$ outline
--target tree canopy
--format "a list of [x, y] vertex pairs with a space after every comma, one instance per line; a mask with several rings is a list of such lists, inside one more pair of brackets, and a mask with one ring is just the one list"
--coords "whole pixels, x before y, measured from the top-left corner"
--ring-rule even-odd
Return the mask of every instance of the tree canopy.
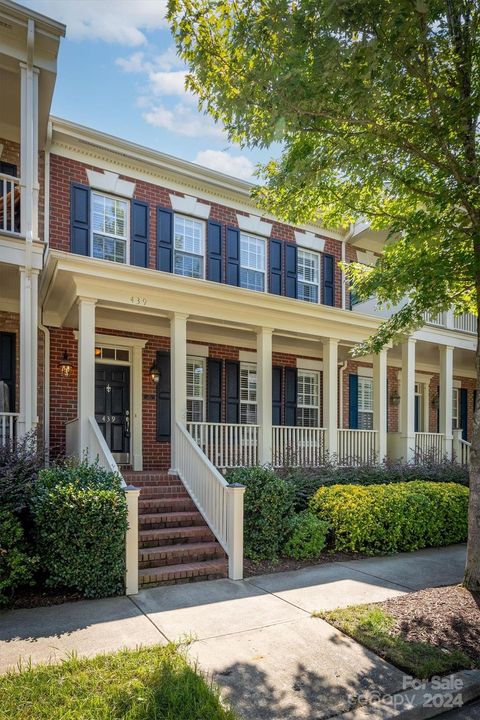
[[281, 142], [281, 157], [260, 169], [263, 182], [254, 192], [261, 207], [290, 222], [320, 221], [329, 227], [367, 219], [373, 229], [388, 229], [391, 238], [374, 270], [352, 264], [345, 270], [360, 299], [376, 295], [380, 302], [395, 304], [407, 297], [407, 305], [382, 324], [377, 334], [357, 349], [357, 354], [379, 349], [387, 342], [422, 324], [423, 311], [439, 312], [453, 305], [456, 312], [477, 312], [480, 283], [480, 199], [478, 153], [479, 81], [479, 4], [475, 0], [211, 0], [169, 0], [169, 17], [180, 54], [189, 68], [186, 85], [198, 95], [200, 106], [223, 124], [231, 140], [253, 147], [267, 147], [274, 142]]

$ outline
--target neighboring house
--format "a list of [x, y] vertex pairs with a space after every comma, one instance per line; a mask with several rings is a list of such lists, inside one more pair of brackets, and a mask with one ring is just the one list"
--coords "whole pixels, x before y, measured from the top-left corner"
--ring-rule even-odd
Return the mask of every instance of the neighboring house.
[[455, 454], [466, 463], [472, 428], [475, 380], [474, 360], [476, 320], [473, 316], [428, 318], [423, 329], [376, 356], [353, 362], [349, 350], [372, 333], [383, 319], [373, 303], [354, 304], [338, 264], [342, 260], [375, 263], [385, 238], [363, 226], [328, 230], [318, 225], [292, 227], [258, 211], [250, 197], [250, 184], [147, 148], [50, 116], [59, 42], [66, 29], [60, 24], [6, 0], [0, 2], [0, 241], [0, 442], [39, 427], [52, 452], [88, 453], [134, 471], [178, 471], [212, 528], [223, 524], [210, 516], [223, 512], [216, 488], [224, 489], [218, 469], [258, 463], [313, 465], [335, 455], [339, 463], [371, 462], [384, 457], [412, 459], [420, 453]]

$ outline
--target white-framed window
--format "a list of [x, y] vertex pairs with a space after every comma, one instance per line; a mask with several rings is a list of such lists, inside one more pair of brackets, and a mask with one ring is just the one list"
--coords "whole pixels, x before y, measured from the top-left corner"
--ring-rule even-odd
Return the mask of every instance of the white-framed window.
[[206, 384], [205, 380], [206, 374], [206, 369], [205, 358], [192, 357], [188, 356], [186, 366], [187, 422], [204, 422], [205, 418], [205, 392]]
[[92, 225], [91, 255], [96, 258], [122, 263], [128, 263], [129, 215], [129, 202], [123, 199], [107, 195], [94, 191], [92, 195], [91, 203]]
[[257, 420], [257, 369], [255, 364], [241, 363], [240, 366], [240, 422], [243, 424], [256, 424]]
[[318, 253], [308, 251], [302, 249], [298, 249], [297, 261], [298, 291], [298, 298], [313, 303], [318, 303], [320, 296], [320, 258]]
[[297, 425], [304, 427], [319, 427], [320, 421], [320, 375], [319, 371], [311, 370], [297, 370]]
[[240, 238], [240, 286], [249, 289], [261, 292], [265, 291], [266, 283], [265, 285], [266, 252], [265, 240], [245, 233], [241, 233]]
[[358, 428], [369, 430], [373, 429], [373, 382], [372, 378], [362, 376], [358, 376]]
[[460, 416], [461, 418], [460, 409], [460, 393], [458, 388], [453, 388], [452, 403], [452, 429], [454, 430], [460, 428]]
[[203, 221], [177, 214], [174, 214], [174, 251], [173, 270], [175, 274], [196, 278], [204, 278], [204, 272], [205, 225]]

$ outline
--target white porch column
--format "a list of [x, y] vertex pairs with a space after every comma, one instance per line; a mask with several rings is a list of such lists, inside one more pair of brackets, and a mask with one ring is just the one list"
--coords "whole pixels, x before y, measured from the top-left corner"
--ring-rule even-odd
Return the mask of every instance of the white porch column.
[[453, 387], [453, 346], [439, 346], [440, 372], [439, 397], [439, 432], [443, 434], [445, 439], [445, 452], [448, 458], [452, 457], [453, 436], [452, 425], [452, 409]]
[[269, 328], [259, 327], [256, 332], [257, 364], [257, 422], [259, 426], [258, 447], [258, 464], [263, 465], [272, 463], [272, 341], [273, 329]]
[[37, 354], [38, 296], [38, 270], [20, 268], [20, 401], [19, 405], [20, 415], [18, 422], [18, 436], [21, 437], [30, 432], [37, 426], [37, 403], [38, 381]]
[[[21, 77], [21, 110], [20, 114], [21, 136], [20, 150], [21, 156], [21, 232], [29, 242], [38, 239], [38, 200], [39, 194], [38, 171], [38, 81], [39, 73], [38, 69], [33, 67], [31, 56], [27, 63], [20, 63]], [[33, 43], [34, 27], [33, 20], [28, 20], [28, 40]]]
[[338, 339], [327, 338], [323, 342], [323, 424], [327, 432], [327, 445], [326, 450], [331, 455], [336, 455], [338, 448]]
[[416, 341], [409, 336], [402, 344], [402, 372], [401, 376], [402, 396], [401, 401], [402, 405], [401, 410], [401, 435], [402, 455], [404, 460], [408, 462], [414, 459], [415, 453], [415, 345]]
[[95, 410], [95, 300], [79, 297], [78, 302], [78, 407], [78, 451], [82, 455], [88, 447], [89, 427], [89, 418], [94, 416]]
[[171, 374], [171, 470], [177, 470], [178, 466], [175, 442], [176, 426], [177, 421], [185, 424], [186, 418], [186, 368], [187, 346], [187, 321], [188, 315], [180, 313], [173, 313], [170, 322], [171, 350], [170, 352]]
[[373, 356], [373, 428], [377, 433], [377, 460], [382, 463], [387, 453], [387, 350], [383, 349], [377, 354]]

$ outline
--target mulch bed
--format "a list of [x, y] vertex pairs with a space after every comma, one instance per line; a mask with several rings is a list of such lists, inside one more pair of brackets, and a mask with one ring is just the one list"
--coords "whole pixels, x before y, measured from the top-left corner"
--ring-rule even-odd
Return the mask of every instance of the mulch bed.
[[9, 604], [1, 607], [0, 610], [25, 609], [53, 606], [62, 604], [66, 602], [72, 602], [86, 599], [81, 594], [67, 591], [63, 592], [37, 592], [33, 591], [25, 592], [21, 595], [16, 596]]
[[406, 640], [424, 642], [446, 649], [457, 648], [476, 661], [480, 661], [480, 593], [473, 593], [460, 586], [448, 586], [439, 588], [431, 588], [390, 599], [379, 604], [386, 612], [395, 618], [396, 622], [393, 632]]
[[309, 567], [313, 567], [334, 562], [343, 562], [363, 559], [371, 556], [358, 553], [324, 552], [317, 559], [297, 560], [290, 558], [279, 558], [278, 562], [264, 561], [255, 562], [246, 558], [244, 560], [244, 577], [250, 577], [266, 574], [297, 570]]

